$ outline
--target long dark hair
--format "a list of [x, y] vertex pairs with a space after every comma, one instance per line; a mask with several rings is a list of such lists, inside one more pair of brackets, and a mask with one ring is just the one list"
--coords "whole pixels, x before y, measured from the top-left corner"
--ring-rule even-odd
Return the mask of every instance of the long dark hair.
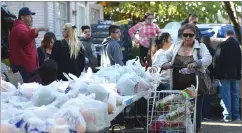
[[41, 42], [41, 46], [45, 49], [49, 48], [50, 47], [50, 43], [52, 39], [55, 41], [56, 41], [56, 37], [54, 33], [52, 32], [47, 32], [44, 36], [43, 40]]
[[163, 49], [163, 46], [168, 40], [171, 35], [168, 33], [162, 33], [162, 35], [161, 36], [157, 36], [155, 40], [155, 45], [152, 45], [151, 55], [153, 58], [153, 56], [157, 50], [161, 49], [162, 47]]
[[168, 40], [171, 35], [169, 33], [165, 32], [166, 33], [162, 33], [162, 35], [157, 37], [155, 41], [156, 45], [155, 43], [155, 47], [157, 48], [157, 50], [163, 47], [163, 46], [167, 41], [168, 43]]

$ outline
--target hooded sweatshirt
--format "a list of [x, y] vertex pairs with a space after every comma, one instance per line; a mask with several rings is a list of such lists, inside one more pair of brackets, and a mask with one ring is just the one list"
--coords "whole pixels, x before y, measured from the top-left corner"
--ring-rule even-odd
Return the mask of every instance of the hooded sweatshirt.
[[79, 38], [85, 49], [84, 55], [89, 61], [87, 65], [86, 66], [87, 68], [90, 67], [94, 70], [97, 65], [97, 58], [96, 49], [93, 43], [92, 42], [91, 37], [90, 39], [86, 38], [85, 38], [82, 36], [79, 37]]
[[[106, 67], [106, 66], [118, 64], [122, 66], [124, 65], [123, 60], [123, 56], [120, 44], [119, 44], [118, 40], [110, 38], [111, 37], [109, 37], [105, 39], [102, 44], [103, 44], [103, 51], [101, 59], [101, 66]], [[110, 61], [110, 64], [106, 62], [109, 62]], [[108, 59], [109, 61], [107, 61]]]
[[10, 64], [13, 65], [23, 66], [26, 72], [30, 72], [38, 68], [38, 59], [37, 52], [35, 44], [35, 38], [37, 38], [38, 34], [35, 34], [35, 29], [30, 29], [23, 21], [16, 19], [18, 20], [15, 20], [14, 24], [9, 36], [9, 56]]

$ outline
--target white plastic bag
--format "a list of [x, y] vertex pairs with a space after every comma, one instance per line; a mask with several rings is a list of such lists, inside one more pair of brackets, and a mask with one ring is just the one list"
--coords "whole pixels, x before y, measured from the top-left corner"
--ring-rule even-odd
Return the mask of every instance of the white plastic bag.
[[138, 84], [141, 79], [137, 74], [133, 72], [134, 73], [127, 73], [123, 75], [120, 79], [117, 84], [118, 93], [123, 96], [132, 95], [136, 94], [137, 93], [136, 88]]
[[79, 93], [83, 93], [84, 94], [88, 93], [88, 85], [84, 82], [77, 79], [78, 80], [75, 80], [71, 81], [69, 85], [67, 86], [71, 89], [78, 89], [79, 91]]
[[79, 133], [84, 133], [86, 130], [86, 123], [83, 117], [80, 112], [80, 109], [76, 106], [70, 106], [67, 108], [62, 108], [57, 112], [53, 115], [53, 117], [56, 121], [56, 125], [68, 125], [70, 130], [77, 131]]
[[25, 97], [29, 99], [32, 97], [35, 92], [41, 85], [37, 83], [25, 83], [21, 85], [19, 84], [18, 83], [18, 88], [23, 95]]
[[122, 96], [121, 96], [118, 94], [116, 88], [117, 90], [116, 85], [117, 84], [101, 84], [107, 91], [109, 94], [110, 95], [112, 95], [116, 98], [113, 100], [116, 100], [116, 105], [121, 105], [123, 103], [123, 99]]
[[57, 91], [53, 89], [48, 86], [43, 86], [41, 87], [35, 92], [33, 97], [32, 99], [35, 106], [38, 106], [47, 105], [53, 102], [56, 98], [54, 92], [58, 92]]
[[16, 91], [16, 87], [12, 84], [9, 82], [7, 82], [1, 79], [1, 92], [9, 92], [14, 93]]
[[55, 107], [51, 105], [46, 105], [48, 106], [35, 107], [31, 109], [34, 115], [43, 120], [45, 120], [52, 116], [52, 115], [58, 111], [59, 110]]
[[126, 66], [130, 66], [135, 65], [141, 66], [139, 56], [135, 56], [137, 57], [134, 59], [129, 60], [126, 62]]
[[20, 133], [16, 130], [18, 129], [14, 126], [16, 125], [10, 124], [7, 122], [5, 122], [1, 121], [1, 128], [0, 133]]
[[116, 96], [113, 94], [109, 93], [108, 98], [108, 102], [107, 100], [108, 106], [108, 112], [111, 113], [116, 110], [117, 101], [116, 100]]
[[94, 99], [98, 100], [103, 101], [107, 100], [108, 95], [108, 91], [100, 85], [98, 84], [91, 84], [93, 85], [89, 85], [88, 88], [89, 93], [95, 93], [96, 94], [96, 98]]
[[60, 94], [58, 97], [57, 95], [55, 101], [52, 102], [51, 105], [56, 107], [59, 108], [67, 101], [72, 97], [67, 96], [69, 95], [64, 94]]
[[99, 101], [87, 98], [88, 97], [77, 97], [79, 98], [71, 99], [64, 104], [61, 108], [62, 109], [68, 108], [71, 106], [75, 106], [79, 108], [80, 109], [78, 109], [84, 118], [85, 119], [87, 128], [86, 129], [87, 132], [97, 132], [102, 130], [105, 128], [110, 126], [110, 122], [108, 118], [108, 107], [106, 103]]

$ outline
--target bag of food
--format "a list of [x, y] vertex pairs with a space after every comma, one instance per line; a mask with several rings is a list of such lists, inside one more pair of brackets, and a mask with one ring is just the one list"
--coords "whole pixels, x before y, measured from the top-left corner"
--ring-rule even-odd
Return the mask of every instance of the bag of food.
[[85, 98], [87, 97], [80, 98], [82, 97], [77, 97], [79, 98], [71, 99], [61, 106], [61, 109], [69, 108], [70, 106], [74, 106], [78, 107], [79, 112], [81, 113], [84, 118], [86, 122], [86, 131], [89, 132], [97, 132], [102, 130], [105, 128], [110, 126], [110, 123], [108, 115], [108, 106], [106, 103], [96, 100], [90, 98], [90, 99]]
[[194, 86], [192, 84], [192, 86], [185, 89], [181, 91], [181, 93], [186, 99], [190, 99], [195, 98], [196, 94], [196, 91]]
[[1, 121], [1, 126], [0, 133], [22, 133], [18, 130], [17, 129], [15, 126], [16, 125], [10, 124], [6, 121]]
[[146, 91], [151, 88], [150, 87], [149, 84], [148, 84], [141, 79], [143, 78], [140, 78], [137, 74], [133, 72], [134, 73], [127, 73], [123, 75], [122, 76], [118, 82], [117, 85], [118, 92], [121, 96], [134, 95], [137, 93], [144, 91]]
[[81, 81], [78, 80], [74, 80], [70, 82], [65, 92], [66, 93], [70, 92], [69, 91], [69, 90], [74, 89], [78, 89], [79, 91], [79, 93], [87, 94], [88, 92], [88, 85], [85, 83]]
[[1, 79], [1, 92], [5, 92], [14, 93], [16, 91], [16, 87], [12, 84], [9, 82], [7, 82]]
[[82, 115], [79, 110], [80, 110], [79, 107], [75, 106], [70, 106], [67, 108], [62, 108], [57, 112], [53, 115], [54, 120], [55, 118], [56, 124], [57, 125], [59, 126], [64, 125], [68, 125], [70, 130], [75, 131], [79, 133], [84, 133], [86, 130], [86, 123]]
[[48, 86], [43, 86], [39, 88], [34, 94], [32, 99], [35, 106], [39, 106], [51, 104], [56, 98], [54, 93], [57, 92], [57, 91], [52, 88], [51, 88]]
[[25, 83], [21, 85], [19, 84], [18, 83], [18, 88], [23, 95], [25, 97], [29, 99], [32, 98], [32, 97], [37, 89], [41, 86], [40, 84], [36, 83]]
[[160, 100], [156, 102], [156, 108], [158, 111], [162, 111], [167, 110], [168, 106], [169, 108], [169, 103], [174, 102], [180, 102], [184, 101], [184, 97], [182, 95], [178, 94], [172, 94], [170, 95], [169, 95]]
[[98, 100], [103, 101], [107, 100], [108, 96], [108, 94], [109, 94], [107, 90], [100, 85], [98, 84], [91, 84], [93, 85], [89, 85], [88, 88], [88, 92], [91, 93], [95, 93], [96, 94], [96, 98], [94, 99]]

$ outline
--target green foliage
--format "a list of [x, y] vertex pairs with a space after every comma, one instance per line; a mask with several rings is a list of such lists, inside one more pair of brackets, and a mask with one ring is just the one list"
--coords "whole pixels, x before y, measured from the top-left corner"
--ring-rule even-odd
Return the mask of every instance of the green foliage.
[[[182, 1], [176, 2], [161, 1], [149, 2], [148, 1], [142, 2], [135, 2], [131, 1], [127, 2], [113, 2], [109, 1], [104, 9], [105, 17], [107, 19], [111, 19], [115, 21], [121, 20], [129, 18], [137, 19], [142, 20], [146, 12], [154, 12], [158, 24], [162, 27], [166, 24], [171, 21], [181, 21], [185, 19], [188, 15], [190, 13], [194, 13], [198, 15], [199, 17], [199, 22], [202, 23], [220, 23], [218, 19], [217, 12], [221, 12], [222, 16], [228, 19], [228, 15], [223, 7], [222, 2], [217, 1], [213, 1], [191, 2], [180, 2]], [[241, 5], [241, 2], [235, 2], [236, 6]], [[237, 14], [240, 15], [242, 14]]]

